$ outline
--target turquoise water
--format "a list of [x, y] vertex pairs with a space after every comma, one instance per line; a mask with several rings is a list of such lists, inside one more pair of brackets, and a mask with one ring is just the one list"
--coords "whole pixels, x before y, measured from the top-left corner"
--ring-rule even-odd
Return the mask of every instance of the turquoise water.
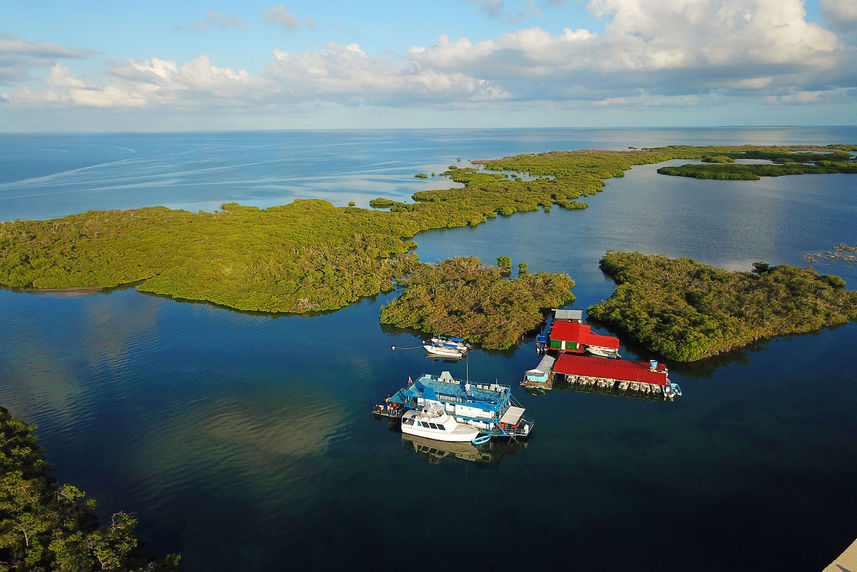
[[[564, 391], [531, 397], [516, 385], [537, 359], [531, 339], [509, 353], [474, 351], [469, 359], [470, 378], [509, 384], [537, 425], [526, 447], [496, 447], [479, 463], [419, 450], [369, 413], [373, 403], [419, 374], [447, 369], [464, 377], [466, 364], [431, 361], [416, 351], [391, 351], [391, 346], [417, 346], [418, 336], [379, 326], [377, 314], [388, 295], [366, 300], [337, 312], [310, 317], [253, 315], [120, 290], [85, 296], [0, 292], [0, 404], [38, 427], [58, 479], [73, 482], [97, 498], [104, 515], [119, 509], [136, 512], [150, 548], [181, 552], [186, 570], [278, 569], [302, 565], [326, 568], [395, 562], [397, 566], [435, 557], [464, 566], [611, 568], [642, 570], [822, 569], [856, 537], [857, 381], [852, 356], [857, 343], [857, 324], [771, 342], [697, 365], [671, 365], [671, 378], [683, 387], [684, 397], [671, 404]], [[267, 206], [306, 196], [363, 204], [376, 196], [407, 197], [417, 189], [446, 187], [445, 179], [414, 180], [413, 173], [438, 171], [456, 161], [554, 149], [637, 147], [678, 143], [821, 143], [857, 141], [856, 129], [679, 130], [502, 130], [257, 133], [172, 135], [0, 136], [0, 220], [53, 217], [94, 208], [124, 208], [156, 204], [206, 211], [228, 201]], [[589, 210], [518, 214], [477, 227], [425, 233], [416, 238], [423, 261], [467, 253], [488, 261], [505, 254], [535, 270], [566, 271], [577, 281], [575, 308], [609, 297], [614, 285], [598, 271], [597, 260], [608, 247], [689, 256], [720, 266], [746, 269], [755, 260], [802, 265], [804, 254], [856, 241], [857, 179], [846, 175], [788, 177], [754, 182], [713, 182], [661, 177], [651, 166], [636, 168], [587, 201]], [[855, 283], [855, 267], [818, 267]], [[626, 344], [621, 351], [628, 358], [649, 359], [647, 352]]]

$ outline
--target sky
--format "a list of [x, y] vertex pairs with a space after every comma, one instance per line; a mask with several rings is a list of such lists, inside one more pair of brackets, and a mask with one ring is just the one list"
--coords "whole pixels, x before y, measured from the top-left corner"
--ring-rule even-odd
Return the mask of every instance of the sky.
[[0, 0], [0, 132], [73, 132], [472, 127], [616, 127], [786, 125], [855, 125], [857, 120], [857, 0], [431, 0], [354, 2], [337, 0], [224, 2], [215, 0], [79, 1]]

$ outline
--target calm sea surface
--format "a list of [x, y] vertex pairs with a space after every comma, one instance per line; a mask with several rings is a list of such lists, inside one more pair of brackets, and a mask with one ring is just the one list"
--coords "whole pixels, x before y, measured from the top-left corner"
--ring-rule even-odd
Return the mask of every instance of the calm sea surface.
[[[509, 384], [537, 426], [527, 446], [493, 445], [490, 450], [425, 451], [370, 415], [371, 405], [421, 373], [448, 370], [463, 378], [466, 364], [427, 360], [420, 351], [390, 351], [420, 343], [413, 333], [379, 326], [378, 311], [389, 295], [365, 300], [337, 312], [312, 317], [254, 315], [121, 290], [85, 296], [0, 292], [0, 405], [37, 426], [58, 480], [75, 483], [97, 499], [103, 515], [119, 509], [137, 513], [140, 531], [154, 550], [181, 552], [185, 570], [263, 570], [314, 567], [397, 567], [428, 561], [484, 569], [742, 570], [821, 570], [857, 536], [857, 370], [854, 366], [857, 323], [811, 335], [785, 338], [694, 365], [671, 364], [671, 379], [683, 386], [684, 398], [666, 403], [566, 391], [531, 397], [516, 385], [537, 359], [532, 338], [505, 354], [474, 351], [469, 359], [470, 378]], [[0, 135], [0, 220], [53, 218], [87, 210], [155, 206], [210, 211], [225, 202], [269, 206], [309, 197], [366, 205], [374, 197], [406, 198], [419, 189], [451, 187], [442, 176], [414, 180], [414, 172], [438, 173], [452, 163], [553, 149], [642, 147], [673, 144], [856, 143], [857, 129], [769, 129], [328, 131], [141, 135]], [[429, 262], [457, 255], [476, 255], [488, 263], [505, 254], [537, 271], [565, 271], [576, 280], [574, 308], [583, 308], [611, 295], [613, 283], [598, 270], [598, 259], [609, 248], [687, 256], [729, 269], [748, 269], [754, 260], [805, 265], [804, 254], [857, 243], [857, 176], [795, 176], [751, 182], [714, 182], [660, 176], [648, 165], [614, 180], [582, 210], [517, 214], [476, 227], [418, 234], [419, 256]], [[819, 266], [819, 271], [841, 275], [857, 286], [857, 267]], [[642, 349], [623, 344], [625, 358], [649, 359]]]

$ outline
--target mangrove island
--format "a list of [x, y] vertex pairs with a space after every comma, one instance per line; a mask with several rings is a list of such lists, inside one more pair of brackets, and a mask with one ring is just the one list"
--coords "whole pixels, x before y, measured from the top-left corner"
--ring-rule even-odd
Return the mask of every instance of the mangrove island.
[[626, 252], [608, 251], [600, 262], [600, 268], [617, 282], [617, 288], [609, 299], [588, 308], [589, 317], [615, 328], [648, 349], [669, 359], [681, 362], [695, 361], [746, 346], [756, 341], [777, 336], [808, 333], [857, 319], [857, 292], [845, 290], [845, 281], [836, 276], [820, 275], [813, 269], [785, 265], [772, 266], [763, 262], [754, 263], [752, 272], [732, 272], [708, 266], [687, 258], [671, 259], [665, 256]]
[[[378, 197], [370, 202], [372, 209], [337, 207], [324, 200], [296, 200], [290, 204], [263, 209], [229, 203], [216, 212], [192, 212], [155, 207], [118, 211], [93, 211], [45, 221], [13, 221], [0, 223], [0, 285], [15, 288], [107, 288], [131, 284], [141, 291], [185, 300], [204, 301], [244, 311], [304, 313], [339, 309], [364, 297], [394, 290], [397, 280], [407, 288], [432, 278], [409, 251], [417, 245], [410, 239], [426, 230], [478, 225], [492, 218], [557, 206], [569, 209], [586, 209], [581, 199], [603, 190], [606, 178], [621, 177], [630, 167], [676, 159], [709, 159], [716, 162], [692, 167], [732, 167], [728, 158], [754, 157], [780, 161], [788, 169], [806, 169], [808, 164], [833, 172], [852, 172], [851, 145], [823, 147], [679, 146], [622, 151], [559, 151], [472, 162], [477, 168], [452, 166], [443, 174], [463, 187], [415, 192], [410, 203]], [[398, 313], [409, 301], [391, 304], [385, 315], [388, 322], [424, 329], [433, 327], [430, 322], [415, 320]], [[522, 331], [531, 328], [527, 312], [514, 317]], [[491, 347], [504, 347], [511, 334], [484, 343]], [[531, 301], [540, 308], [554, 305], [552, 293], [542, 301]], [[526, 284], [538, 278], [524, 277]]]

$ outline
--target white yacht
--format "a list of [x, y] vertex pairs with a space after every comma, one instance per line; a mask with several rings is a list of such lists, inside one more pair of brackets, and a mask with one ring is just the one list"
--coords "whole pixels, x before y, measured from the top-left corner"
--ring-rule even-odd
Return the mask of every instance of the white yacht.
[[402, 417], [401, 426], [403, 434], [450, 442], [468, 442], [479, 436], [480, 430], [464, 423], [460, 423], [452, 416], [447, 413], [443, 405], [437, 404], [432, 404], [424, 407], [407, 411]]

